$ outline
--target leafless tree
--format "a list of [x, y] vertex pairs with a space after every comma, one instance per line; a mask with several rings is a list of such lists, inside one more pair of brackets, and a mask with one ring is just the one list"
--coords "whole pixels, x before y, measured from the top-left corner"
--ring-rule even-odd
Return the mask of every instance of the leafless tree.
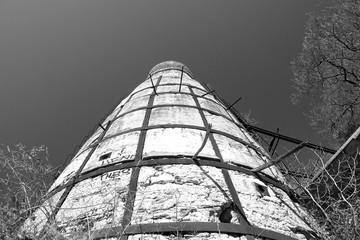
[[50, 165], [49, 160], [48, 150], [46, 146], [34, 147], [28, 150], [23, 144], [19, 143], [11, 147], [9, 146], [0, 145], [0, 239], [15, 239], [19, 228], [26, 218], [44, 201], [44, 197], [54, 177], [55, 169]]
[[336, 5], [327, 8], [320, 13], [316, 14], [311, 14], [307, 22], [304, 41], [302, 50], [292, 63], [292, 68], [294, 75], [293, 80], [293, 85], [296, 91], [291, 98], [295, 104], [301, 101], [307, 103], [311, 109], [309, 116], [312, 124], [323, 136], [327, 136], [331, 140], [335, 139], [342, 143], [359, 127], [360, 113], [360, 0], [335, 0]]
[[328, 166], [324, 168], [327, 158], [323, 155], [316, 153], [318, 159], [310, 161], [305, 164], [295, 157], [295, 164], [293, 161], [293, 166], [297, 165], [297, 169], [288, 174], [287, 177], [293, 188], [298, 195], [301, 203], [316, 219], [321, 228], [320, 234], [322, 238], [328, 240], [342, 239], [350, 240], [360, 239], [360, 228], [359, 224], [360, 204], [360, 177], [359, 152], [351, 156], [343, 154], [337, 158]]

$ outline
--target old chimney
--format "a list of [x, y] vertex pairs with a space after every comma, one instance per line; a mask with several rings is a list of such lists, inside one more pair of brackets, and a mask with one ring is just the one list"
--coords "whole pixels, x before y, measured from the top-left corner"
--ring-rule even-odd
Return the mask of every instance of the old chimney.
[[28, 236], [36, 236], [43, 233], [48, 225], [55, 226], [57, 230], [69, 239], [162, 239], [186, 239], [190, 240], [211, 239], [242, 240], [249, 239], [275, 239], [279, 240], [310, 239], [312, 230], [308, 223], [308, 214], [300, 208], [292, 196], [282, 175], [276, 166], [268, 167], [259, 172], [250, 171], [270, 161], [269, 155], [255, 140], [242, 123], [241, 117], [222, 101], [215, 92], [210, 90], [207, 86], [195, 80], [189, 68], [181, 63], [173, 61], [165, 61], [152, 68], [145, 81], [136, 87], [106, 118], [83, 144], [49, 190], [47, 199], [24, 224], [23, 229]]

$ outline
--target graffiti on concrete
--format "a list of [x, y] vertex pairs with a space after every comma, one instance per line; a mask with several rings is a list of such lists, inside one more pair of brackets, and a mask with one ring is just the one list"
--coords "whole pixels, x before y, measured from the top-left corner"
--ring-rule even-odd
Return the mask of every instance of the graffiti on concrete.
[[110, 179], [121, 178], [119, 177], [125, 173], [131, 172], [129, 171], [132, 169], [122, 169], [124, 170], [119, 170], [111, 172], [107, 172], [103, 174], [102, 174], [100, 179], [103, 181], [104, 180]]

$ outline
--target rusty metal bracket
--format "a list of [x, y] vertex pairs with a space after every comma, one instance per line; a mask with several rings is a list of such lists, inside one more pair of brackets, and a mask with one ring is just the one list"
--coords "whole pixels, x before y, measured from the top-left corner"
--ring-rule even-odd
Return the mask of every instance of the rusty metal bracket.
[[226, 108], [226, 110], [228, 110], [233, 107], [236, 103], [242, 99], [242, 97], [239, 97], [235, 102]]
[[[255, 132], [263, 134], [270, 136], [275, 136], [280, 139], [289, 142], [296, 144], [298, 144], [302, 143], [302, 141], [298, 139], [293, 138], [280, 134], [275, 133], [265, 129], [248, 124], [241, 116], [236, 109], [233, 108], [229, 110], [234, 114], [238, 121], [242, 124], [244, 128], [251, 132]], [[329, 148], [314, 144], [310, 143], [307, 143], [306, 146], [308, 148], [322, 151], [328, 153], [334, 154], [337, 152], [334, 150]], [[214, 95], [216, 99], [218, 99], [224, 106], [228, 106], [228, 103], [216, 92]], [[203, 83], [200, 82], [203, 87], [208, 91], [211, 91], [211, 88]]]
[[[249, 125], [244, 125], [248, 130], [253, 131], [264, 134], [270, 136], [275, 136], [280, 139], [282, 140], [296, 144], [299, 144], [303, 142], [303, 141], [293, 138], [280, 134], [275, 133], [268, 130], [264, 129], [251, 125], [247, 124]], [[320, 146], [315, 144], [310, 143], [306, 143], [305, 147], [316, 150], [319, 150], [328, 153], [334, 154], [336, 151], [332, 149], [325, 147]]]
[[98, 122], [98, 126], [104, 130], [105, 132], [105, 128], [99, 123]]
[[274, 160], [268, 162], [258, 167], [252, 169], [251, 171], [254, 172], [258, 172], [263, 170], [280, 162], [292, 154], [296, 152], [302, 148], [308, 143], [306, 142], [302, 142], [302, 143], [298, 145], [294, 148], [286, 153], [280, 156]]

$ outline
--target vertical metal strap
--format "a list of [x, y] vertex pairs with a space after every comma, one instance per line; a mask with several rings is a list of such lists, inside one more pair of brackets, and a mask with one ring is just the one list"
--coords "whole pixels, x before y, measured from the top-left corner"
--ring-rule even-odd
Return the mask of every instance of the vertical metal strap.
[[[241, 216], [238, 220], [239, 220], [240, 224], [250, 225], [250, 224], [247, 219], [239, 199], [237, 193], [230, 176], [227, 169], [222, 169], [222, 172], [226, 183], [230, 192], [233, 201], [238, 211]], [[203, 112], [200, 108], [201, 108], [200, 104], [198, 100], [191, 87], [189, 87], [190, 91], [193, 95], [193, 97], [202, 119], [205, 126], [208, 126], [208, 123], [204, 113]], [[212, 133], [211, 132], [209, 138], [210, 140], [216, 155], [221, 161], [222, 162], [224, 162], [220, 151], [218, 147], [215, 139]]]
[[150, 75], [150, 80], [154, 91], [155, 95], [158, 95], [156, 91], [156, 88], [153, 82], [152, 76], [150, 73], [149, 77]]
[[[138, 182], [139, 175], [140, 171], [140, 167], [136, 166], [132, 170], [129, 186], [129, 188], [126, 199], [125, 208], [121, 225], [121, 232], [120, 234], [121, 240], [127, 240], [129, 235], [123, 235], [127, 227], [131, 224], [131, 220], [133, 212]], [[156, 93], [156, 88], [159, 86], [162, 76], [160, 76], [157, 83], [154, 87], [154, 91], [151, 95], [148, 102], [148, 107], [146, 111], [142, 127], [147, 127], [148, 125], [151, 113], [151, 107], [153, 106], [154, 100]], [[143, 150], [146, 136], [146, 129], [143, 130], [141, 130], [138, 143], [137, 149], [135, 155], [135, 159], [138, 159], [139, 163], [142, 159]]]
[[182, 84], [183, 74], [184, 66], [182, 66], [181, 72], [180, 83], [179, 88], [179, 92], [181, 92], [181, 88]]

